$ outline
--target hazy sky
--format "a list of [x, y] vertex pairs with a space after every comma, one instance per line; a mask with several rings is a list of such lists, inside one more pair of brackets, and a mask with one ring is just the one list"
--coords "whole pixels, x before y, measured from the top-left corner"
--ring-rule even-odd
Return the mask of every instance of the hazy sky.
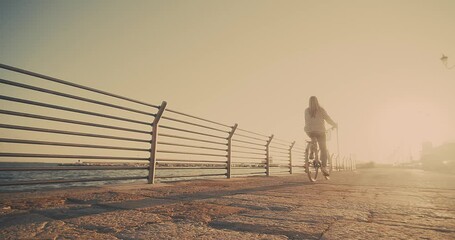
[[155, 104], [165, 100], [170, 108], [228, 124], [238, 123], [241, 128], [266, 134], [273, 133], [282, 139], [303, 141], [306, 137], [303, 131], [303, 114], [310, 96], [315, 95], [335, 121], [339, 123], [340, 145], [342, 154], [355, 154], [358, 160], [375, 160], [392, 161], [388, 157], [396, 148], [417, 158], [422, 141], [431, 141], [436, 145], [449, 141], [455, 141], [455, 70], [447, 70], [439, 59], [443, 53], [449, 56], [449, 65], [455, 65], [455, 0], [405, 1], [401, 0], [361, 1], [250, 0], [150, 1], [40, 1], [0, 0], [0, 62]]

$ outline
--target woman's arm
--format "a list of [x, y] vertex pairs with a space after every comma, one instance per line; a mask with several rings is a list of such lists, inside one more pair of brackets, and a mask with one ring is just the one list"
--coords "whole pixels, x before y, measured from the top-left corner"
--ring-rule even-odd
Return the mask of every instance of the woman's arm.
[[327, 113], [325, 110], [326, 109], [322, 109], [323, 116], [324, 120], [328, 122], [328, 123], [334, 127], [337, 127], [337, 123], [335, 123]]

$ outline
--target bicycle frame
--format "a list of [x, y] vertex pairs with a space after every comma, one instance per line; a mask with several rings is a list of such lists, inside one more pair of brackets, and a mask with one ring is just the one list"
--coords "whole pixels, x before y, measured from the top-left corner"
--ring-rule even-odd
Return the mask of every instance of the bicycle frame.
[[[318, 144], [316, 139], [312, 137], [311, 141], [307, 141], [307, 145], [305, 151], [305, 171], [307, 174], [311, 182], [315, 182], [317, 178], [319, 171], [319, 170], [322, 166], [322, 164], [320, 160], [319, 159], [320, 153], [320, 149], [318, 148]], [[328, 151], [327, 149], [327, 162], [330, 166], [329, 169], [330, 173], [332, 169], [332, 163], [331, 156]], [[333, 127], [326, 131], [326, 133], [334, 129]], [[324, 174], [323, 174], [326, 179], [330, 178]]]
[[305, 152], [305, 171], [307, 174], [311, 182], [315, 182], [317, 178], [319, 171], [320, 166], [321, 168], [321, 163], [319, 160], [319, 151], [317, 141], [312, 139], [311, 141], [307, 141], [307, 146]]

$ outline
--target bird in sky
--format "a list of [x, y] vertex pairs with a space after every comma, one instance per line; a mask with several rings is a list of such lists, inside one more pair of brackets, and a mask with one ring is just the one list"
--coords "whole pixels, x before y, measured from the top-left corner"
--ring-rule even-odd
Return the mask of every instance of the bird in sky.
[[448, 65], [448, 57], [446, 55], [442, 54], [442, 57], [440, 59], [443, 63], [446, 68], [451, 69], [455, 67], [455, 65], [450, 67]]

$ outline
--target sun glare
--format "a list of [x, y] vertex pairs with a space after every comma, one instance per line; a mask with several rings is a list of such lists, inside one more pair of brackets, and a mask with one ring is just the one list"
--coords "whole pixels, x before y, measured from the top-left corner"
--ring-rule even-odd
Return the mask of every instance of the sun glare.
[[445, 131], [448, 126], [447, 122], [447, 118], [441, 108], [430, 103], [414, 101], [410, 102], [401, 101], [394, 104], [388, 104], [377, 111], [377, 116], [374, 121], [373, 128], [373, 136], [381, 150], [382, 160], [395, 162], [400, 161], [405, 161], [411, 159], [419, 159], [421, 147], [423, 142], [431, 142], [434, 144], [440, 144], [444, 140]]

